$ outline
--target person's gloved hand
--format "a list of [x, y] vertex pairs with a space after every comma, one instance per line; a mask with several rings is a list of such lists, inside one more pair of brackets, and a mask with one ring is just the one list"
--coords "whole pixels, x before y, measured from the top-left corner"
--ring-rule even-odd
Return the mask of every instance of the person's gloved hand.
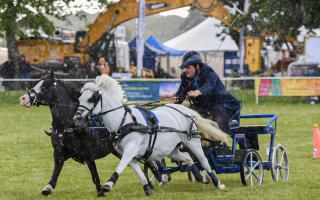
[[196, 97], [202, 95], [201, 91], [199, 90], [193, 90], [195, 91], [190, 91], [187, 93], [187, 97]]

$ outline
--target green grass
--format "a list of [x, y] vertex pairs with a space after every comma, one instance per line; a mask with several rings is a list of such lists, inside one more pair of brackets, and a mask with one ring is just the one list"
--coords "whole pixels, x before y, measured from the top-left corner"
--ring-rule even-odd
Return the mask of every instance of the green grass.
[[[275, 142], [283, 144], [287, 150], [290, 162], [290, 175], [289, 182], [283, 183], [272, 182], [270, 171], [265, 171], [265, 179], [262, 187], [246, 187], [242, 186], [239, 174], [223, 174], [218, 176], [227, 187], [227, 191], [220, 192], [211, 185], [204, 185], [196, 183], [190, 183], [187, 179], [187, 175], [183, 173], [174, 173], [171, 182], [155, 189], [152, 199], [273, 199], [319, 199], [320, 176], [318, 174], [320, 167], [320, 160], [312, 159], [312, 122], [320, 122], [320, 105], [312, 105], [305, 103], [304, 98], [287, 98], [281, 97], [269, 98], [261, 98], [259, 105], [255, 105], [253, 91], [235, 91], [235, 95], [244, 101], [242, 113], [246, 114], [265, 113], [275, 113], [279, 115], [277, 136]], [[1, 92], [0, 97], [0, 199], [6, 200], [13, 199], [45, 199], [40, 193], [43, 186], [47, 184], [51, 176], [53, 166], [52, 149], [49, 137], [42, 131], [50, 129], [51, 117], [48, 107], [21, 108], [18, 104], [18, 98], [23, 92]], [[65, 164], [61, 174], [56, 189], [49, 199], [96, 199], [96, 192], [87, 167], [69, 159]], [[146, 199], [139, 181], [132, 169], [127, 168], [120, 178], [112, 192], [106, 195], [108, 199]], [[106, 182], [119, 162], [115, 157], [111, 156], [96, 161], [102, 183]], [[269, 137], [259, 137], [260, 147], [260, 155], [265, 159], [265, 150]]]

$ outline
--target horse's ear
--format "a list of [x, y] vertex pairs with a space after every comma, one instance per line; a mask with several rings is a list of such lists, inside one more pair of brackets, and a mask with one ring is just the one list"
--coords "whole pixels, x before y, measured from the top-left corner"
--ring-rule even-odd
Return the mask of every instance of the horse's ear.
[[99, 91], [95, 91], [97, 92], [94, 92], [92, 96], [88, 101], [93, 103], [95, 104], [99, 103], [98, 102], [101, 98], [101, 92]]

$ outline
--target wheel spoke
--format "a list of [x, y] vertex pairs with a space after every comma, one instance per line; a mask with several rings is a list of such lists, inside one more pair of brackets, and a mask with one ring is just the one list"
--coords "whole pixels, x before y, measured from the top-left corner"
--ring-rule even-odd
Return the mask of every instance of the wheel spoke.
[[252, 172], [253, 175], [255, 176], [259, 183], [260, 183], [260, 178], [254, 173], [256, 172]]
[[284, 156], [285, 152], [283, 151], [282, 150], [282, 155], [280, 161], [279, 165], [280, 164], [281, 166]]
[[250, 171], [250, 170], [249, 166], [246, 165], [245, 168], [246, 166], [247, 171], [251, 172]]
[[254, 170], [260, 163], [260, 161], [257, 161], [257, 162], [253, 167]]
[[252, 172], [251, 169], [245, 179], [247, 180], [251, 175], [252, 177]]

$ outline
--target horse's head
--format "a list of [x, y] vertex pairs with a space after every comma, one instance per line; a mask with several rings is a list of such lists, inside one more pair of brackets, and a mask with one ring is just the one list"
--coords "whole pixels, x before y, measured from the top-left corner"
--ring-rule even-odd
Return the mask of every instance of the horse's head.
[[[85, 84], [82, 89], [82, 93], [78, 100], [80, 105], [74, 117], [76, 124], [86, 119], [88, 115], [95, 115], [103, 113], [103, 109], [106, 109], [107, 107], [112, 108], [119, 107], [123, 102], [124, 92], [118, 82], [110, 77], [106, 75], [101, 75], [96, 78], [95, 82], [90, 82]], [[104, 104], [106, 107], [102, 108]], [[101, 100], [103, 96], [103, 101]]]
[[102, 92], [99, 90], [84, 89], [82, 92], [80, 97], [79, 98], [79, 107], [74, 117], [74, 120], [78, 126], [79, 125], [82, 124], [86, 119], [88, 115], [93, 115], [97, 114], [101, 111], [102, 107]]
[[20, 97], [20, 105], [27, 107], [43, 105], [48, 105], [48, 103], [52, 98], [53, 93], [51, 91], [53, 88], [57, 86], [57, 79], [54, 78], [54, 74], [52, 70], [51, 72], [39, 80], [39, 82], [24, 95]]

